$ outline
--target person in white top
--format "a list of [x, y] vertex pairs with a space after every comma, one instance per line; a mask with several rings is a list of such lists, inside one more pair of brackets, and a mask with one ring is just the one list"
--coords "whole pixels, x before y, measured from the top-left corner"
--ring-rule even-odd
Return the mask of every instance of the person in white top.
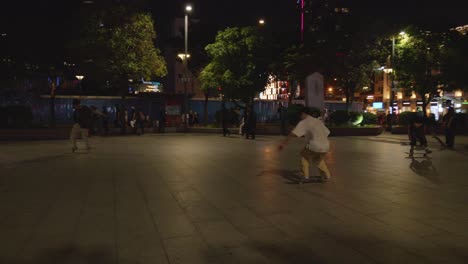
[[315, 177], [319, 176], [323, 179], [327, 179], [331, 176], [327, 166], [324, 160], [326, 154], [329, 150], [329, 143], [328, 136], [330, 133], [329, 129], [324, 125], [322, 121], [310, 115], [310, 108], [304, 107], [301, 111], [301, 120], [291, 132], [277, 148], [281, 151], [288, 143], [290, 139], [304, 136], [307, 143], [304, 148], [300, 153], [301, 157], [301, 165], [303, 177], [307, 179], [311, 177]]

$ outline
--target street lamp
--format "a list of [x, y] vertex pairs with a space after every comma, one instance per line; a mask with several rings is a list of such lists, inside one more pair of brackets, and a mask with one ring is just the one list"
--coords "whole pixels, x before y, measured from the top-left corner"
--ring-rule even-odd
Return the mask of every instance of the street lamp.
[[258, 23], [260, 24], [258, 25], [264, 25], [265, 24], [265, 20], [264, 19], [260, 19]]
[[82, 94], [82, 86], [81, 82], [84, 77], [83, 75], [76, 75], [75, 77], [79, 80], [80, 94], [81, 96]]
[[[392, 121], [394, 113], [394, 109], [395, 87], [395, 41], [395, 36], [392, 36], [392, 46], [391, 65], [391, 69], [385, 69], [389, 72], [387, 73], [392, 73], [391, 78], [391, 86], [390, 105], [390, 113], [392, 118], [389, 123], [389, 127], [391, 130], [392, 126]], [[406, 33], [402, 30], [399, 34], [400, 36], [405, 37]]]
[[182, 56], [184, 68], [184, 80], [183, 78], [184, 84], [184, 109], [183, 113], [184, 117], [184, 130], [186, 133], [187, 129], [187, 125], [188, 119], [186, 115], [187, 113], [188, 108], [187, 81], [188, 81], [187, 76], [188, 78], [187, 60], [189, 56], [188, 53], [188, 15], [192, 10], [193, 9], [191, 5], [186, 5], [185, 10], [185, 18], [184, 29], [185, 29], [184, 33], [185, 47], [183, 56]]

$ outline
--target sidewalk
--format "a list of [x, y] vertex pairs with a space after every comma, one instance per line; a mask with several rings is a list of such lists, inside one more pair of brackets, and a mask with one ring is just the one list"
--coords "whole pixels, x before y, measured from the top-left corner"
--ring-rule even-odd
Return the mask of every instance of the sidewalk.
[[[71, 154], [69, 141], [2, 142], [0, 148], [0, 263], [24, 264], [77, 263], [98, 264], [213, 263], [299, 263], [466, 263], [468, 248], [468, 200], [467, 153], [460, 144], [455, 151], [437, 149], [431, 139], [430, 145], [435, 147], [430, 160], [413, 160], [405, 158], [408, 147], [400, 144], [406, 140], [405, 136], [384, 135], [373, 137], [331, 137], [331, 152], [326, 158], [333, 176], [326, 184], [292, 184], [283, 176], [297, 169], [299, 151], [303, 145], [303, 140], [294, 141], [284, 152], [277, 152], [275, 147], [282, 137], [258, 136], [257, 140], [201, 134], [153, 134], [141, 136], [91, 138], [93, 148], [90, 153], [80, 152]], [[467, 142], [465, 136], [456, 142]]]

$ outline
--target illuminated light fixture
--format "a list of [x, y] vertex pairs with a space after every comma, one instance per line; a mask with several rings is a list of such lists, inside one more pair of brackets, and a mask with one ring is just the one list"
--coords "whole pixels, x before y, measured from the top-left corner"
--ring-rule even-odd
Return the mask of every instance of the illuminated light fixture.
[[404, 36], [406, 36], [406, 32], [402, 31], [399, 33], [399, 35]]
[[362, 90], [366, 90], [370, 88], [366, 86], [362, 88], [364, 89]]
[[462, 104], [458, 103], [456, 103], [455, 106], [455, 108], [460, 108]]
[[191, 12], [192, 10], [192, 6], [190, 5], [186, 5], [185, 9], [187, 12]]
[[461, 90], [457, 90], [456, 92], [455, 90], [455, 97], [462, 97], [463, 96], [463, 92]]
[[346, 98], [342, 98], [342, 101], [345, 102], [347, 101]]
[[83, 75], [76, 75], [75, 77], [79, 80], [81, 81], [84, 77]]
[[265, 20], [264, 19], [260, 19], [259, 22], [260, 25], [264, 25], [265, 24]]
[[400, 99], [404, 98], [403, 97], [403, 94], [400, 92], [397, 93], [397, 98]]
[[[180, 53], [177, 55], [180, 59], [184, 60], [185, 58], [185, 54], [184, 53]], [[186, 54], [187, 59], [190, 58], [190, 54]]]
[[373, 95], [369, 95], [365, 98], [370, 99], [374, 99], [374, 96]]
[[333, 92], [333, 88], [331, 87], [329, 87], [328, 90], [329, 92]]
[[416, 99], [416, 94], [413, 90], [411, 97], [409, 98], [413, 99]]
[[334, 81], [337, 81], [337, 78], [334, 78]]
[[393, 69], [391, 68], [385, 68], [382, 70], [386, 73], [390, 73], [393, 72]]

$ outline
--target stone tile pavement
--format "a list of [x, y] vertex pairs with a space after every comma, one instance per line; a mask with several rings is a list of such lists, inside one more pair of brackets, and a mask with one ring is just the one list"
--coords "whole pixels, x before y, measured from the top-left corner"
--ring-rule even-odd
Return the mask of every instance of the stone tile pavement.
[[93, 148], [90, 153], [80, 152], [72, 154], [68, 141], [0, 142], [0, 263], [26, 264], [39, 263], [89, 263], [93, 264], [160, 263], [468, 263], [468, 164], [467, 137], [458, 137], [456, 150], [440, 150], [435, 140], [429, 139], [434, 152], [430, 161], [405, 159], [407, 149], [405, 136], [385, 135], [374, 137], [347, 137], [331, 138], [331, 153], [326, 157], [334, 178], [325, 184], [290, 184], [283, 176], [298, 167], [297, 154], [303, 144], [302, 140], [295, 141], [284, 151], [279, 153], [274, 148], [281, 137], [261, 136], [255, 141], [234, 137], [224, 138], [218, 135], [165, 134], [106, 138], [92, 138]]

